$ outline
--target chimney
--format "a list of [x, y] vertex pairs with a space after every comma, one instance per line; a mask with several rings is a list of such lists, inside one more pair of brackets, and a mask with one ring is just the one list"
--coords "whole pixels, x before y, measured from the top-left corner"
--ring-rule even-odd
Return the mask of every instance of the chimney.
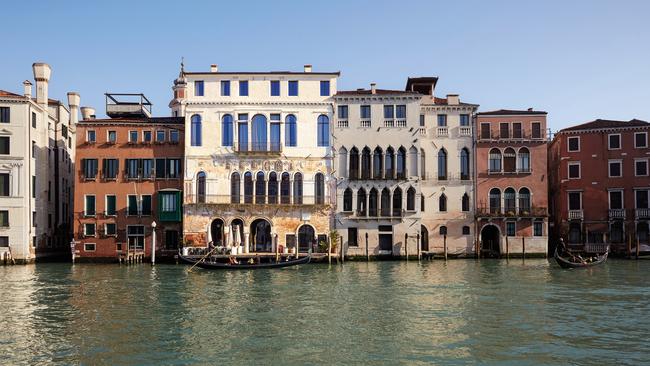
[[51, 74], [51, 69], [49, 65], [45, 63], [35, 63], [32, 65], [33, 69], [34, 78], [36, 81], [36, 97], [37, 103], [42, 105], [47, 106], [48, 102], [48, 90], [49, 82]]
[[447, 94], [447, 104], [450, 105], [458, 105], [460, 104], [459, 95], [457, 94]]
[[69, 125], [72, 126], [76, 125], [78, 122], [78, 112], [80, 101], [80, 97], [78, 93], [74, 92], [68, 92], [67, 94], [69, 110], [70, 110], [70, 116]]
[[312, 71], [312, 65], [310, 64], [305, 64], [304, 67], [304, 72], [307, 73], [311, 73]]
[[83, 121], [84, 120], [88, 120], [95, 119], [95, 109], [91, 107], [82, 107], [80, 108], [81, 112]]
[[28, 98], [31, 98], [32, 94], [32, 84], [29, 80], [25, 80], [23, 83], [24, 89], [24, 96]]
[[376, 83], [371, 83], [370, 86], [371, 94], [376, 94]]
[[215, 64], [211, 64], [210, 67], [210, 72], [215, 73], [219, 72], [218, 71], [218, 66]]

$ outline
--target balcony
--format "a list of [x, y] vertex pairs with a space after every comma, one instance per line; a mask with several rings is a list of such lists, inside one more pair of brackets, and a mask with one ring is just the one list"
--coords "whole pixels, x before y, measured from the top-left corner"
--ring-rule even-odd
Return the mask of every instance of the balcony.
[[287, 206], [310, 205], [322, 205], [326, 202], [325, 197], [319, 196], [305, 196], [255, 195], [241, 195], [237, 196], [218, 194], [207, 194], [203, 195], [197, 194], [185, 194], [184, 201], [185, 204], [215, 204], [219, 205], [223, 204], [228, 205], [236, 204], [255, 205], [270, 205]]
[[584, 213], [582, 209], [578, 210], [569, 210], [568, 213], [568, 219], [571, 220], [582, 220], [584, 217]]
[[520, 208], [510, 207], [507, 208], [503, 207], [488, 207], [485, 206], [477, 208], [476, 217], [502, 217], [523, 218], [546, 217], [548, 216], [548, 211], [546, 207], [518, 207]]
[[626, 210], [624, 209], [609, 209], [608, 211], [608, 215], [609, 219], [623, 219], [623, 221], [626, 217]]
[[348, 120], [347, 119], [345, 120], [338, 120], [337, 123], [337, 127], [340, 128], [348, 128], [349, 126]]
[[395, 209], [397, 210], [389, 210], [390, 212], [385, 211], [377, 210], [377, 212], [369, 212], [366, 210], [354, 210], [354, 215], [349, 217], [349, 219], [362, 220], [400, 220], [403, 218], [405, 211]]
[[366, 119], [364, 120], [360, 120], [360, 127], [363, 128], [370, 128], [371, 126], [371, 121], [370, 119]]
[[282, 152], [282, 144], [279, 142], [262, 142], [260, 143], [256, 142], [247, 144], [241, 142], [235, 145], [235, 152], [239, 154], [254, 155], [280, 155]]
[[435, 134], [439, 137], [448, 137], [449, 134], [448, 127], [444, 126], [438, 126], [436, 132], [437, 130], [437, 134]]
[[384, 127], [395, 127], [395, 120], [393, 119], [386, 119], [388, 120], [384, 120]]
[[402, 128], [407, 126], [407, 124], [406, 119], [397, 119], [396, 122], [396, 127], [402, 127]]
[[419, 135], [422, 136], [427, 136], [427, 129], [423, 127], [420, 127], [419, 130]]
[[459, 131], [459, 135], [467, 137], [472, 135], [472, 127], [470, 126], [460, 126]]
[[635, 215], [636, 219], [650, 219], [650, 208], [637, 208], [635, 211]]

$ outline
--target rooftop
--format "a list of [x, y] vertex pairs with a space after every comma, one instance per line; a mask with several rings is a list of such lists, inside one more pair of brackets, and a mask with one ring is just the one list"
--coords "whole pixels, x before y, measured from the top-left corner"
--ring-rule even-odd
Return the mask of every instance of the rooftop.
[[432, 95], [433, 91], [434, 90], [438, 80], [438, 77], [409, 77], [406, 84], [405, 89], [407, 91], [418, 92], [425, 95]]
[[157, 124], [184, 124], [184, 117], [118, 117], [114, 118], [94, 119], [89, 119], [81, 120], [80, 123], [96, 123], [100, 124], [104, 123], [108, 124], [115, 123], [128, 123]]
[[549, 114], [545, 111], [537, 111], [530, 108], [526, 110], [516, 110], [502, 109], [493, 111], [481, 112], [477, 113], [478, 116], [496, 116], [519, 115], [536, 115], [545, 114], [543, 115]]
[[[373, 95], [372, 90], [366, 89], [358, 89], [356, 90], [342, 90], [344, 91], [339, 90], [335, 96], [354, 95]], [[415, 92], [400, 90], [376, 89], [374, 95], [392, 95], [401, 94], [420, 95], [419, 93]]]
[[609, 129], [614, 128], [637, 127], [643, 127], [650, 126], [650, 122], [645, 121], [637, 119], [633, 119], [629, 121], [613, 120], [599, 119], [578, 125], [570, 127], [560, 130], [560, 132], [565, 131], [587, 130], [594, 129]]

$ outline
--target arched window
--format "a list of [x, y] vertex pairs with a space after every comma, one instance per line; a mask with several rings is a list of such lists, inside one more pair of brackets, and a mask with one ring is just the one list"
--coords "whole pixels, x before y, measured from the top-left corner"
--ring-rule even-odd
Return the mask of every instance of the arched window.
[[267, 151], [267, 120], [265, 116], [260, 114], [258, 114], [253, 117], [252, 122], [251, 136], [252, 150], [255, 151]]
[[202, 171], [197, 174], [197, 202], [200, 203], [205, 203], [206, 201], [206, 174]]
[[407, 191], [407, 208], [405, 208], [409, 211], [415, 211], [415, 201], [416, 191], [413, 187], [409, 187]]
[[502, 168], [501, 161], [501, 153], [499, 149], [495, 148], [494, 148], [490, 150], [489, 155], [489, 172], [501, 172]]
[[278, 202], [278, 181], [276, 172], [272, 172], [269, 174], [268, 191], [268, 203], [271, 204], [277, 204]]
[[489, 205], [490, 213], [494, 214], [498, 214], [501, 213], [501, 193], [499, 189], [498, 188], [494, 188], [490, 190], [489, 195]]
[[441, 194], [439, 198], [439, 211], [442, 212], [446, 212], [447, 210], [447, 198], [445, 194]]
[[352, 211], [353, 203], [353, 195], [352, 191], [349, 187], [344, 191], [343, 202], [343, 211], [347, 212], [351, 212]]
[[295, 115], [290, 114], [285, 117], [285, 145], [291, 147], [297, 146], [297, 121]]
[[369, 197], [369, 216], [373, 217], [377, 217], [378, 215], [378, 194], [377, 189], [373, 188], [370, 190]]
[[463, 212], [467, 212], [470, 210], [469, 207], [470, 202], [469, 201], [469, 197], [467, 193], [464, 193], [462, 197], [461, 206], [461, 208]]
[[366, 198], [366, 194], [365, 189], [361, 188], [358, 190], [357, 197], [357, 215], [359, 216], [363, 216], [363, 217], [367, 216]]
[[395, 169], [395, 156], [394, 151], [392, 147], [390, 147], [386, 150], [385, 161], [385, 175], [386, 179], [394, 179]]
[[409, 150], [409, 163], [408, 174], [411, 176], [418, 176], [418, 149], [412, 146]]
[[318, 172], [315, 176], [315, 194], [316, 204], [324, 204], [325, 198], [324, 175]]
[[447, 168], [447, 153], [445, 149], [440, 149], [438, 153], [438, 180], [446, 180], [448, 179]]
[[320, 115], [317, 120], [318, 124], [317, 135], [318, 133], [317, 140], [317, 145], [323, 147], [329, 146], [329, 133], [330, 135], [329, 126], [329, 118], [325, 115]]
[[420, 149], [420, 175], [422, 180], [426, 179], [426, 158], [425, 154], [424, 149]]
[[514, 149], [510, 148], [505, 148], [503, 156], [503, 160], [504, 172], [511, 173], [517, 172], [516, 171], [516, 155]]
[[373, 154], [373, 178], [376, 179], [383, 179], [383, 151], [380, 147], [376, 147]]
[[460, 170], [461, 180], [469, 180], [470, 169], [469, 152], [467, 148], [462, 148], [460, 154]]
[[509, 214], [511, 215], [515, 213], [516, 195], [516, 191], [512, 188], [507, 188], [504, 192], [504, 201], [505, 213]]
[[447, 227], [445, 226], [440, 226], [439, 233], [440, 235], [445, 236], [447, 235]]
[[420, 240], [420, 250], [423, 251], [429, 251], [429, 244], [428, 231], [424, 225], [421, 225]]
[[406, 179], [406, 151], [403, 147], [399, 147], [397, 155], [396, 170], [397, 179]]
[[346, 148], [342, 146], [339, 150], [339, 165], [337, 170], [339, 175], [339, 177], [345, 178], [349, 176], [347, 168], [348, 164], [348, 153]]
[[402, 191], [398, 186], [393, 192], [393, 216], [397, 217], [401, 217], [402, 213]]
[[284, 172], [281, 176], [281, 185], [280, 190], [281, 200], [281, 204], [290, 204], [290, 186], [291, 188], [290, 179], [290, 175], [288, 172]]
[[367, 146], [362, 150], [361, 165], [361, 179], [370, 179], [370, 173], [371, 155], [370, 150]]
[[222, 138], [222, 146], [233, 146], [233, 117], [229, 114], [227, 114], [222, 117], [222, 132], [221, 130]]
[[202, 127], [201, 116], [196, 114], [191, 116], [191, 146], [202, 146]]
[[231, 176], [231, 203], [240, 203], [240, 175], [238, 172], [234, 172]]
[[523, 147], [519, 149], [518, 154], [518, 171], [521, 172], [526, 173], [530, 172], [530, 153], [528, 149], [524, 147]]
[[253, 203], [253, 198], [254, 190], [252, 174], [251, 172], [246, 172], [244, 175], [244, 203]]
[[390, 196], [390, 192], [388, 188], [384, 188], [382, 191], [381, 196], [381, 216], [384, 217], [390, 217], [391, 215], [391, 207]]
[[255, 191], [256, 198], [255, 200], [257, 204], [265, 204], [266, 188], [265, 176], [264, 172], [260, 171], [256, 174], [256, 178]]
[[530, 193], [529, 189], [524, 187], [519, 190], [519, 211], [523, 214], [527, 212], [530, 213], [531, 209], [531, 200]]
[[359, 179], [359, 153], [357, 148], [353, 147], [350, 152], [349, 175], [349, 179]]
[[293, 190], [294, 192], [294, 199], [293, 203], [296, 204], [302, 204], [303, 202], [303, 177], [301, 173], [295, 173], [294, 178]]

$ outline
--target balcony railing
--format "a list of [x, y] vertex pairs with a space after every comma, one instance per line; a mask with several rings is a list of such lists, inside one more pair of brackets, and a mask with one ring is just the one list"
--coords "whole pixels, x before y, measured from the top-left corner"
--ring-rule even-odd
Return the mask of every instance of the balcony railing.
[[396, 127], [406, 127], [407, 124], [406, 119], [396, 119]]
[[426, 136], [427, 134], [427, 129], [424, 127], [420, 127], [419, 130], [419, 135], [422, 136]]
[[488, 171], [487, 169], [488, 174], [529, 174], [533, 171], [532, 170], [530, 167], [520, 168], [513, 170], [509, 170], [507, 171], [503, 169], [499, 170], [488, 168]]
[[459, 131], [459, 135], [462, 136], [471, 136], [472, 134], [472, 127], [470, 126], [460, 126]]
[[517, 208], [513, 207], [488, 207], [485, 206], [477, 208], [476, 216], [481, 217], [544, 217], [548, 216], [548, 211], [546, 207], [521, 207]]
[[569, 210], [568, 212], [568, 216], [569, 220], [580, 220], [584, 218], [584, 215], [583, 210], [579, 209], [581, 210]]
[[637, 208], [635, 211], [635, 217], [638, 219], [649, 219], [650, 217], [650, 208]]
[[471, 174], [455, 173], [447, 173], [433, 172], [433, 174], [428, 173], [420, 175], [422, 180], [434, 180], [446, 182], [469, 181], [471, 181]]
[[361, 219], [382, 220], [401, 219], [404, 215], [404, 211], [400, 209], [401, 210], [390, 210], [390, 212], [383, 212], [378, 208], [377, 211], [370, 212], [367, 210], [355, 210], [352, 218]]
[[608, 214], [609, 218], [612, 219], [625, 219], [626, 215], [626, 210], [624, 209], [609, 209]]
[[184, 204], [245, 204], [268, 205], [279, 205], [283, 206], [300, 205], [317, 205], [326, 203], [326, 198], [322, 196], [306, 196], [270, 195], [237, 195], [201, 194], [186, 194], [184, 200]]
[[438, 126], [436, 132], [437, 130], [437, 136], [440, 137], [447, 137], [449, 134], [448, 127], [444, 126]]
[[367, 119], [368, 120], [360, 120], [360, 127], [365, 128], [370, 128], [371, 126], [371, 120]]
[[386, 119], [388, 120], [384, 120], [384, 127], [395, 127], [395, 120], [393, 119]]
[[279, 142], [263, 142], [249, 143], [247, 144], [241, 142], [235, 146], [235, 150], [237, 153], [248, 154], [280, 154], [282, 151], [282, 144]]
[[337, 123], [337, 127], [340, 128], [348, 128], [349, 126], [348, 120], [347, 119], [345, 120], [338, 120]]

